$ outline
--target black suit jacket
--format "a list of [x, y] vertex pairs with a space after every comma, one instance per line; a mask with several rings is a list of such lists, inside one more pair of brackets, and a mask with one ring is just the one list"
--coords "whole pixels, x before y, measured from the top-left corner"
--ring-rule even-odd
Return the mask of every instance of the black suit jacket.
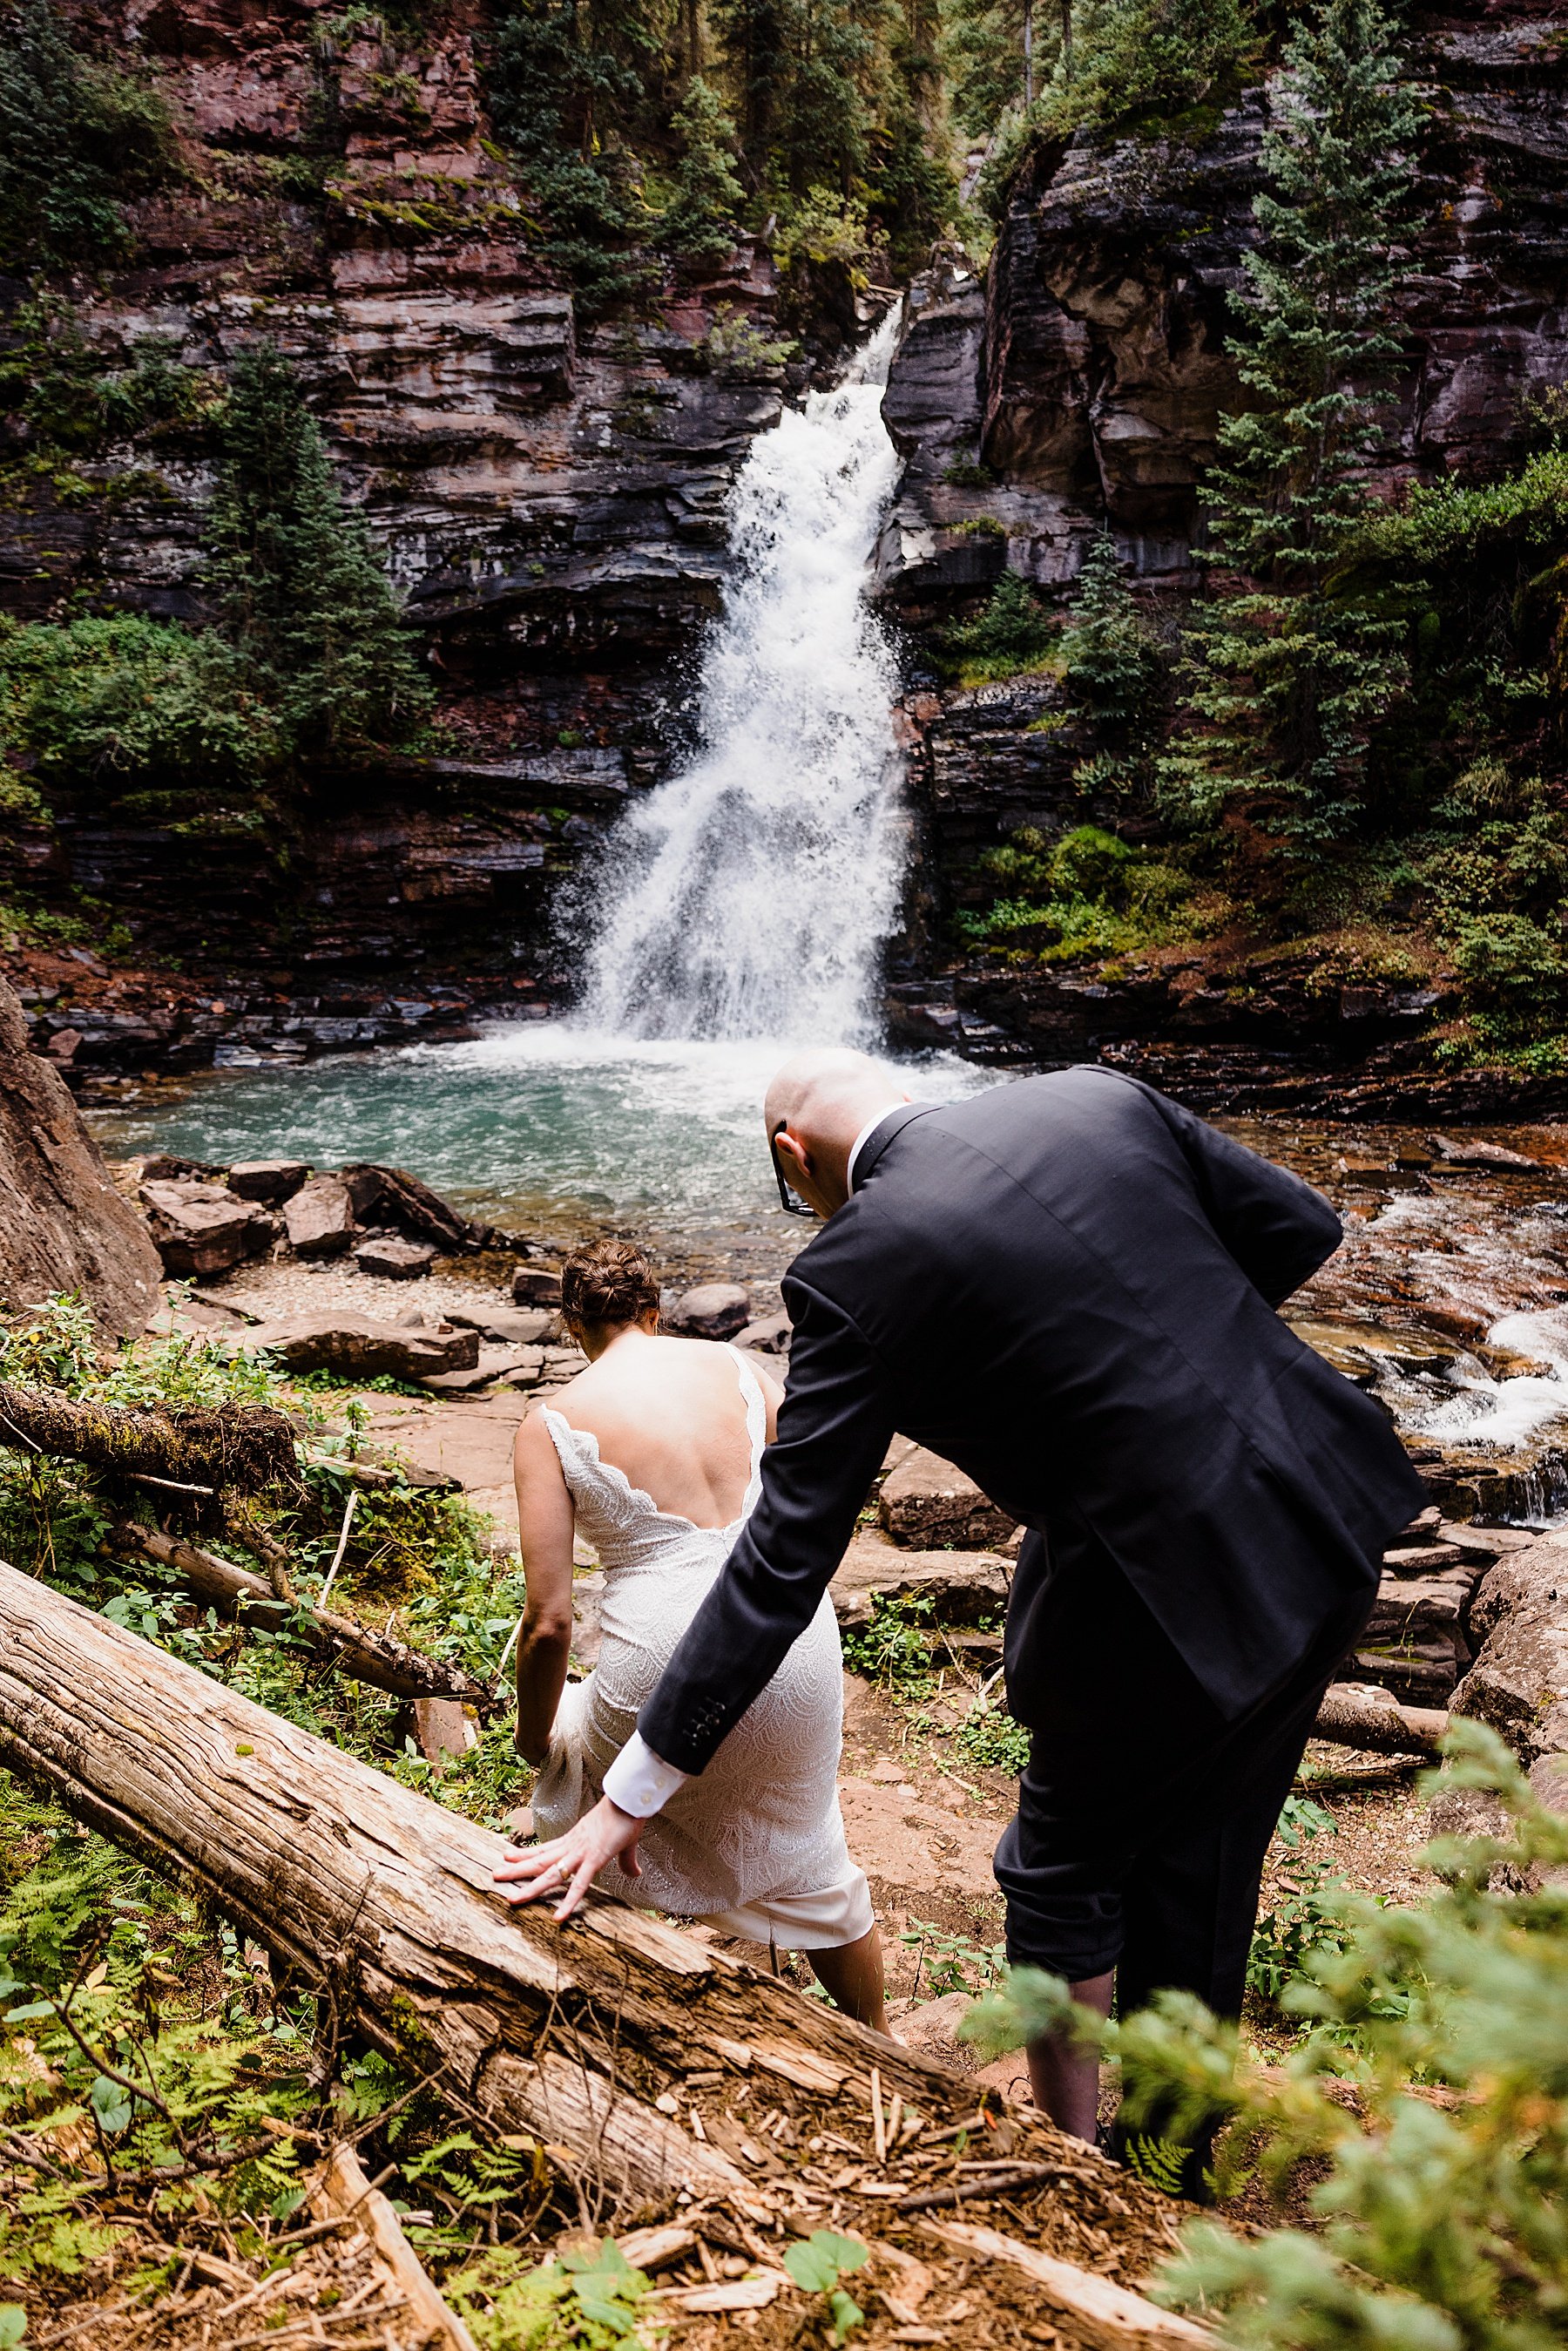
[[1094, 1539], [1118, 1564], [1222, 1713], [1240, 1716], [1280, 1684], [1359, 1591], [1370, 1597], [1383, 1545], [1423, 1506], [1425, 1493], [1383, 1413], [1294, 1334], [1274, 1311], [1340, 1244], [1338, 1216], [1314, 1189], [1133, 1079], [1091, 1066], [1007, 1083], [953, 1105], [895, 1112], [863, 1147], [854, 1196], [797, 1258], [783, 1289], [794, 1329], [787, 1388], [756, 1509], [638, 1722], [646, 1743], [670, 1763], [696, 1773], [768, 1681], [819, 1604], [896, 1430], [952, 1461], [1049, 1543]]

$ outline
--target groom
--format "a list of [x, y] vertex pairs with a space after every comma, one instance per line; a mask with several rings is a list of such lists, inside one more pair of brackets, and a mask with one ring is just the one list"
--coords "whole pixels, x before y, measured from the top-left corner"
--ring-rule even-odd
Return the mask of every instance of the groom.
[[[1263, 1857], [1326, 1685], [1367, 1618], [1386, 1541], [1423, 1506], [1425, 1492], [1379, 1409], [1297, 1338], [1275, 1311], [1338, 1247], [1339, 1219], [1313, 1189], [1132, 1078], [1090, 1066], [1003, 1084], [950, 1106], [913, 1105], [878, 1065], [855, 1052], [824, 1050], [790, 1061], [770, 1085], [765, 1118], [782, 1196], [825, 1221], [783, 1282], [794, 1329], [788, 1383], [757, 1506], [605, 1782], [605, 1799], [565, 1838], [502, 1865], [524, 1898], [556, 1893], [564, 1918], [610, 1857], [632, 1867], [640, 1828], [689, 1774], [700, 1773], [810, 1621], [896, 1431], [948, 1458], [1026, 1526], [1007, 1614], [1008, 1705], [1033, 1737], [1017, 1812], [996, 1850], [1010, 1959], [1063, 1975], [1083, 2003], [1128, 2015], [1163, 1986], [1189, 1989], [1221, 2015], [1239, 2015]], [[1054, 2038], [1029, 2052], [1035, 2098], [1066, 2131], [1096, 2137], [1096, 2064]]]

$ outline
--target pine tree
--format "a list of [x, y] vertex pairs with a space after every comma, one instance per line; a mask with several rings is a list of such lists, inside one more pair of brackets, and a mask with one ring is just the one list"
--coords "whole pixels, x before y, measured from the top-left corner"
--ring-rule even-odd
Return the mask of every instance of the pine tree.
[[430, 703], [431, 690], [418, 665], [400, 610], [359, 514], [344, 506], [318, 427], [305, 405], [294, 368], [274, 347], [264, 345], [243, 357], [234, 369], [223, 431], [223, 470], [208, 522], [209, 575], [222, 622], [297, 754], [342, 756], [398, 740]]
[[675, 177], [675, 193], [660, 222], [660, 240], [671, 252], [700, 266], [712, 266], [722, 259], [733, 245], [739, 217], [745, 204], [745, 192], [734, 172], [735, 129], [720, 96], [701, 75], [692, 79], [672, 126], [684, 149]]
[[1164, 688], [1164, 664], [1158, 641], [1123, 575], [1111, 533], [1102, 530], [1092, 542], [1078, 576], [1076, 592], [1059, 646], [1064, 664], [1064, 684], [1112, 748], [1141, 747], [1147, 740]]
[[1221, 419], [1218, 457], [1201, 489], [1220, 560], [1241, 579], [1200, 614], [1194, 634], [1189, 728], [1162, 766], [1171, 801], [1202, 820], [1241, 794], [1258, 817], [1308, 856], [1347, 829], [1364, 790], [1368, 733], [1401, 689], [1400, 623], [1336, 585], [1333, 571], [1373, 502], [1366, 474], [1381, 445], [1397, 343], [1388, 328], [1390, 296], [1400, 268], [1397, 242], [1412, 177], [1406, 154], [1423, 120], [1390, 46], [1393, 26], [1375, 0], [1324, 0], [1318, 15], [1293, 31], [1273, 96], [1274, 118], [1262, 154], [1272, 188], [1255, 202], [1262, 249], [1245, 257], [1250, 287], [1236, 303], [1243, 331], [1231, 342], [1251, 404]]
[[940, 10], [933, 0], [908, 0], [888, 43], [888, 71], [873, 144], [874, 205], [887, 239], [889, 261], [895, 276], [909, 275], [924, 264], [932, 240], [952, 221], [957, 206], [957, 180], [946, 154], [946, 93], [941, 68]]

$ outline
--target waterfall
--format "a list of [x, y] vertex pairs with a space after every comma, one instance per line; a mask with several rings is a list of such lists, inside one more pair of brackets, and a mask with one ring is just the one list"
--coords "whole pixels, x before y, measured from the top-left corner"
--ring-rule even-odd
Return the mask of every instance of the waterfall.
[[897, 317], [890, 316], [836, 389], [811, 395], [756, 441], [734, 484], [729, 513], [732, 573], [701, 664], [699, 747], [691, 760], [620, 821], [579, 897], [578, 925], [587, 942], [581, 1022], [601, 1034], [634, 1039], [856, 1040], [869, 1029], [869, 990], [879, 946], [896, 923], [901, 864], [900, 763], [890, 716], [896, 688], [892, 651], [863, 597], [867, 563], [899, 467], [879, 411]]

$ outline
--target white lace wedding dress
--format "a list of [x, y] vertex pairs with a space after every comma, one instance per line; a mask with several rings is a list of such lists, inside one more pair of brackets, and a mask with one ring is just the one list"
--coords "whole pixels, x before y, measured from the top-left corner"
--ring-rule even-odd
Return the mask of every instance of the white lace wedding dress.
[[[680, 1789], [641, 1837], [642, 1877], [629, 1880], [612, 1865], [597, 1882], [628, 1901], [708, 1922], [734, 1936], [793, 1949], [832, 1948], [858, 1938], [873, 1923], [867, 1881], [848, 1856], [836, 1789], [842, 1735], [842, 1663], [836, 1617], [827, 1595], [763, 1692], [725, 1740], [704, 1772]], [[752, 1472], [740, 1516], [724, 1529], [701, 1529], [688, 1519], [662, 1511], [614, 1465], [600, 1461], [597, 1438], [546, 1405], [542, 1416], [556, 1449], [581, 1533], [597, 1551], [606, 1575], [599, 1657], [591, 1676], [564, 1691], [531, 1806], [539, 1837], [561, 1835], [599, 1799], [603, 1780], [758, 1499], [766, 1429], [766, 1401], [753, 1368], [732, 1349], [745, 1405]]]

